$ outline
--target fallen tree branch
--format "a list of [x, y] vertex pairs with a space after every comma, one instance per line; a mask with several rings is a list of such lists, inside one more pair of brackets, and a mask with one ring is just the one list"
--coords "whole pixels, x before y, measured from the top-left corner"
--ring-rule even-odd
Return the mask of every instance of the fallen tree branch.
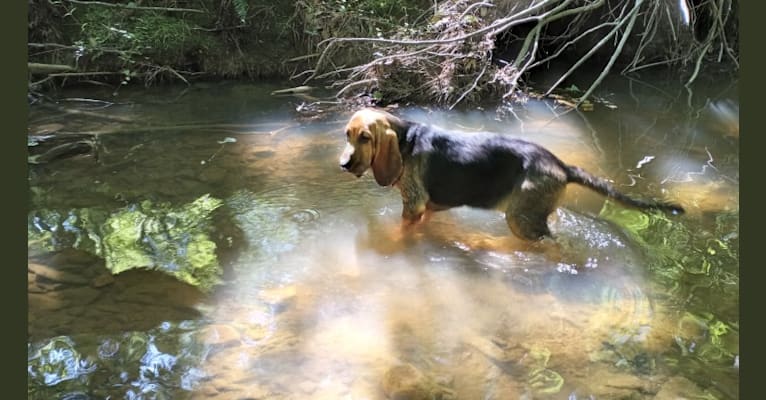
[[353, 87], [360, 86], [368, 83], [377, 82], [377, 79], [365, 79], [367, 80], [363, 80], [350, 83], [345, 86], [340, 90], [337, 92], [336, 97], [339, 97], [349, 89]]
[[[467, 39], [491, 32], [493, 36], [514, 26], [528, 22], [535, 21], [538, 17], [532, 17], [516, 20], [513, 16], [501, 19], [488, 26], [470, 33], [446, 39], [438, 39], [408, 40], [377, 38], [368, 37], [332, 38], [321, 41], [318, 46], [326, 45], [320, 56], [313, 73], [304, 82], [304, 84], [316, 78], [317, 71], [319, 71], [331, 47], [336, 44], [347, 42], [357, 42], [378, 43], [395, 45], [414, 46], [443, 45], [465, 41]], [[525, 15], [533, 9], [554, 0], [544, 0], [536, 6], [515, 15]]]
[[123, 72], [114, 72], [96, 71], [91, 72], [78, 72], [56, 73], [52, 73], [47, 76], [52, 77], [69, 77], [88, 76], [111, 75], [123, 75]]
[[573, 39], [567, 42], [563, 45], [555, 52], [553, 54], [530, 65], [529, 68], [530, 69], [534, 68], [542, 64], [544, 64], [556, 58], [561, 55], [566, 48], [576, 43], [583, 38], [589, 34], [608, 26], [612, 26], [618, 24], [615, 22], [605, 22], [587, 30], [579, 35]]
[[74, 109], [66, 108], [59, 106], [46, 103], [43, 103], [38, 106], [41, 107], [46, 108], [54, 111], [58, 111], [66, 114], [87, 116], [87, 117], [107, 120], [117, 122], [126, 123], [133, 122], [133, 120], [129, 118], [122, 117], [102, 114], [83, 110]]
[[[92, 72], [70, 72], [54, 73], [50, 73], [44, 78], [40, 80], [29, 84], [32, 87], [38, 86], [56, 77], [71, 77], [94, 76], [122, 75], [125, 73], [119, 72], [105, 72], [96, 71]], [[138, 73], [134, 75], [142, 75]]]
[[[671, 3], [639, 0], [533, 0], [515, 3], [505, 16], [488, 16], [483, 7], [493, 7], [492, 3], [480, 0], [446, 0], [434, 4], [434, 17], [420, 30], [407, 30], [406, 36], [372, 37], [332, 37], [318, 43], [318, 56], [314, 68], [294, 75], [306, 84], [313, 80], [329, 79], [333, 81], [330, 87], [341, 87], [336, 97], [348, 97], [361, 92], [360, 85], [378, 90], [374, 100], [382, 99], [382, 103], [402, 100], [440, 104], [452, 109], [462, 103], [479, 100], [471, 92], [504, 93], [503, 98], [518, 99], [510, 95], [520, 91], [521, 84], [533, 70], [555, 59], [562, 60], [566, 52], [576, 47], [577, 57], [554, 81], [544, 94], [548, 96], [587, 62], [597, 56], [605, 58], [604, 66], [586, 91], [577, 101], [576, 107], [588, 99], [620, 60], [625, 60], [623, 74], [658, 65], [697, 61], [688, 83], [695, 79], [705, 60], [727, 55], [735, 61], [736, 53], [725, 36], [732, 0], [704, 0], [703, 5], [710, 8], [713, 21], [707, 38], [701, 43], [695, 40], [693, 31], [673, 18]], [[368, 52], [372, 55], [360, 62], [335, 67], [332, 56], [339, 54], [337, 45], [347, 52]], [[510, 62], [497, 58], [495, 46], [515, 51]], [[663, 53], [664, 43], [672, 43]]]
[[74, 4], [100, 6], [114, 8], [120, 8], [137, 10], [160, 11], [178, 12], [182, 12], [205, 13], [205, 11], [194, 9], [183, 8], [163, 7], [142, 6], [138, 6], [131, 4], [109, 3], [98, 1], [69, 0], [68, 0], [62, 0]]
[[610, 71], [616, 60], [621, 53], [627, 40], [630, 36], [631, 33], [640, 8], [644, 0], [635, 0], [635, 6], [630, 12], [630, 18], [628, 24], [616, 49], [613, 53], [608, 63], [597, 78], [583, 96], [578, 99], [577, 106], [578, 107], [587, 99]]
[[89, 47], [85, 46], [67, 45], [60, 44], [54, 43], [29, 43], [27, 44], [29, 47], [42, 48], [55, 48], [65, 50], [79, 50], [96, 51], [104, 53], [129, 54], [140, 54], [133, 50], [123, 50], [108, 48]]
[[28, 63], [28, 71], [33, 74], [47, 74], [55, 72], [66, 71], [74, 71], [75, 69], [74, 67], [67, 65], [52, 64], [32, 63]]
[[485, 73], [490, 62], [486, 62], [483, 67], [481, 72], [477, 76], [470, 87], [465, 91], [463, 93], [450, 107], [451, 110], [464, 99], [469, 93], [475, 89], [478, 83]]
[[550, 95], [565, 79], [594, 54], [616, 34], [621, 26], [625, 23], [621, 12], [620, 22], [605, 36], [596, 44], [569, 69], [563, 74], [560, 77], [544, 94], [546, 96]]

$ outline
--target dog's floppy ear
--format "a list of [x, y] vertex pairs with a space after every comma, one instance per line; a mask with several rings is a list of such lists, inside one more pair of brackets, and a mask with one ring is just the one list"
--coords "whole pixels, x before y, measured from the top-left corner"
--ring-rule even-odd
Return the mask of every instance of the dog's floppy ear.
[[379, 122], [375, 124], [375, 134], [377, 143], [371, 166], [373, 171], [374, 177], [377, 183], [382, 186], [390, 186], [398, 179], [402, 172], [403, 164], [398, 143], [398, 138], [396, 132], [385, 124]]

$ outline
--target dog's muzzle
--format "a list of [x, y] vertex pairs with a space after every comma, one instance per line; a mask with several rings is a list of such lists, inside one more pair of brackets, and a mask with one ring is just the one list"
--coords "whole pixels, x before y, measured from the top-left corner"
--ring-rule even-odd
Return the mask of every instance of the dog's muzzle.
[[340, 166], [343, 171], [350, 172], [351, 169], [353, 165], [353, 161], [349, 159], [347, 160], [340, 159]]
[[347, 145], [340, 157], [339, 162], [340, 166], [343, 171], [352, 172], [354, 161], [352, 157], [354, 150], [353, 146]]
[[358, 178], [362, 176], [364, 172], [364, 170], [360, 171], [356, 167], [359, 165], [352, 160], [350, 158], [348, 161], [342, 160], [340, 162], [340, 166], [343, 171], [351, 173], [357, 177]]

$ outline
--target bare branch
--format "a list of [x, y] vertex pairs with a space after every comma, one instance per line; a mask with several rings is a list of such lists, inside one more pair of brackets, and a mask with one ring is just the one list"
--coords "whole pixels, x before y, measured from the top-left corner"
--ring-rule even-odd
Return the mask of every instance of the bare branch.
[[630, 14], [630, 19], [627, 26], [617, 47], [609, 61], [598, 77], [593, 83], [583, 96], [580, 97], [577, 103], [577, 107], [584, 102], [601, 82], [609, 72], [616, 61], [616, 60], [621, 53], [625, 44], [631, 33], [640, 8], [644, 0], [635, 0], [635, 5]]
[[181, 8], [161, 7], [142, 6], [138, 6], [130, 4], [109, 3], [98, 1], [69, 0], [62, 0], [70, 3], [84, 5], [91, 5], [107, 7], [114, 8], [119, 8], [139, 10], [165, 11], [174, 12], [183, 12], [204, 13], [204, 11], [196, 9]]
[[[702, 43], [690, 43], [688, 32], [680, 30], [665, 3], [656, 1], [632, 0], [543, 0], [512, 4], [506, 15], [496, 19], [484, 20], [479, 12], [485, 7], [494, 7], [489, 0], [456, 1], [448, 0], [434, 4], [438, 18], [412, 38], [384, 37], [334, 37], [321, 41], [314, 68], [293, 76], [303, 78], [305, 84], [314, 79], [335, 79], [330, 87], [341, 88], [337, 96], [347, 95], [363, 85], [376, 85], [386, 99], [402, 99], [436, 102], [453, 109], [463, 102], [477, 99], [470, 93], [481, 92], [504, 93], [503, 99], [518, 92], [518, 88], [531, 70], [560, 57], [573, 47], [585, 45], [584, 53], [565, 71], [544, 94], [549, 95], [585, 63], [608, 45], [614, 46], [603, 69], [574, 106], [580, 106], [611, 71], [627, 50], [631, 49], [623, 74], [654, 66], [696, 60], [696, 67], [688, 83], [695, 79], [704, 60], [711, 56], [709, 50], [714, 49], [721, 60], [728, 55], [738, 66], [736, 50], [729, 47], [724, 29], [733, 0], [707, 0], [703, 3], [713, 14], [713, 25]], [[358, 57], [363, 50], [372, 53], [365, 61], [337, 67], [332, 62], [339, 49], [356, 52]], [[679, 43], [666, 50], [666, 60], [657, 61], [657, 36], [670, 35]], [[511, 61], [496, 59], [495, 45], [517, 49]], [[563, 21], [556, 25], [556, 35], [546, 33], [555, 21]], [[515, 28], [526, 24], [523, 37]], [[539, 61], [540, 49], [545, 51], [545, 57]], [[633, 39], [633, 46], [627, 45]]]
[[70, 45], [66, 45], [54, 43], [30, 43], [26, 44], [30, 47], [39, 48], [53, 48], [65, 50], [79, 50], [96, 51], [104, 53], [130, 54], [132, 53], [136, 54], [139, 53], [131, 50], [123, 50], [108, 48], [91, 47], [85, 46]]
[[579, 60], [566, 72], [546, 91], [545, 96], [548, 96], [559, 85], [575, 70], [586, 61], [599, 49], [614, 36], [621, 26], [625, 23], [625, 19], [620, 18], [618, 24], [605, 36], [595, 45]]
[[478, 2], [473, 4], [472, 4], [468, 7], [467, 7], [465, 11], [461, 14], [460, 19], [461, 20], [470, 12], [475, 8], [482, 7], [494, 7], [494, 4], [490, 3], [482, 2]]
[[368, 83], [372, 83], [377, 81], [377, 79], [368, 79], [364, 80], [358, 81], [345, 85], [342, 89], [337, 92], [336, 97], [340, 97], [344, 92], [353, 87], [360, 86]]
[[489, 62], [485, 62], [485, 63], [481, 71], [477, 76], [472, 85], [465, 91], [463, 93], [448, 109], [452, 109], [465, 98], [466, 95], [475, 89], [479, 81], [484, 75], [486, 71], [489, 64]]
[[610, 26], [616, 25], [618, 22], [605, 22], [587, 30], [573, 39], [567, 42], [563, 45], [552, 55], [530, 65], [527, 69], [531, 69], [550, 61], [554, 59], [560, 55], [567, 47], [574, 44], [586, 36], [600, 29]]

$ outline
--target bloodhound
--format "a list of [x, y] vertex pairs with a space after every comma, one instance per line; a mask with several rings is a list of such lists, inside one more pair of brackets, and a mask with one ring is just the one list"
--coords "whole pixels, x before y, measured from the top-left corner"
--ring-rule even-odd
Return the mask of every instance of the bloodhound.
[[539, 145], [497, 133], [457, 133], [401, 119], [383, 111], [363, 108], [352, 116], [346, 127], [347, 144], [339, 160], [342, 169], [360, 177], [370, 168], [378, 185], [399, 187], [403, 201], [402, 219], [407, 224], [420, 222], [428, 213], [460, 206], [504, 210], [508, 226], [516, 236], [529, 241], [536, 241], [551, 236], [547, 221], [548, 215], [555, 210], [558, 201], [568, 183], [577, 183], [628, 206], [642, 210], [657, 210], [681, 215], [684, 211], [681, 206], [665, 202], [634, 199], [618, 191], [606, 180], [595, 176], [578, 167], [566, 164], [553, 154]]

